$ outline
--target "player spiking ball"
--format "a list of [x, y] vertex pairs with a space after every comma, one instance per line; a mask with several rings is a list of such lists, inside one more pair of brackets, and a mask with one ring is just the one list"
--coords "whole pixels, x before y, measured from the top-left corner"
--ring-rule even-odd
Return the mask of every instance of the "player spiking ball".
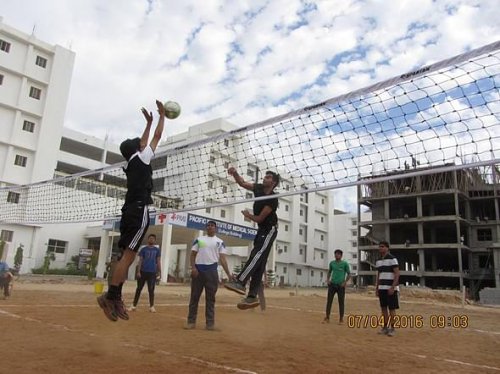
[[178, 117], [179, 116], [181, 112], [181, 108], [180, 106], [177, 102], [173, 101], [168, 101], [164, 103], [165, 112], [165, 116], [169, 119], [174, 119]]

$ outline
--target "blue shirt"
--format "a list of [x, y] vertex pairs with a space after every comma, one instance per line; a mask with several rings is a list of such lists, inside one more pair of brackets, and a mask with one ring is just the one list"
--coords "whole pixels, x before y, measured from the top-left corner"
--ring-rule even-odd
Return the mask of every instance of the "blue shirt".
[[5, 275], [3, 274], [10, 271], [10, 269], [6, 262], [0, 261], [0, 275]]
[[160, 249], [156, 246], [147, 246], [142, 248], [139, 254], [142, 260], [141, 271], [144, 272], [149, 272], [153, 273], [157, 272], [157, 263], [161, 255]]

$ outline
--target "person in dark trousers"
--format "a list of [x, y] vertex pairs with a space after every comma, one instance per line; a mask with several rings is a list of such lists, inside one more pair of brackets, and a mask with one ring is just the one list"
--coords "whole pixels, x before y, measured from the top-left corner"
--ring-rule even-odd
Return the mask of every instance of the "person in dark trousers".
[[394, 322], [397, 308], [399, 310], [399, 279], [400, 273], [398, 261], [389, 251], [389, 244], [386, 240], [379, 243], [379, 252], [381, 259], [377, 260], [375, 265], [377, 270], [376, 285], [376, 295], [378, 296], [382, 314], [383, 316], [383, 326], [379, 333], [384, 335], [391, 336], [395, 336]]
[[137, 280], [137, 286], [133, 303], [130, 309], [132, 311], [136, 310], [143, 287], [147, 283], [148, 288], [150, 312], [157, 313], [154, 304], [156, 280], [161, 276], [161, 251], [156, 244], [156, 235], [150, 234], [148, 237], [148, 245], [142, 248], [139, 253], [139, 262], [137, 266], [136, 276]]
[[330, 261], [327, 279], [328, 279], [328, 292], [326, 308], [326, 315], [322, 323], [329, 323], [332, 304], [335, 294], [338, 294], [339, 316], [339, 324], [343, 324], [345, 295], [345, 288], [347, 283], [351, 277], [349, 264], [346, 261], [342, 260], [343, 252], [339, 249], [334, 250], [335, 260]]
[[240, 273], [231, 281], [224, 284], [226, 288], [242, 295], [246, 295], [246, 283], [251, 278], [249, 291], [247, 296], [237, 305], [239, 309], [247, 309], [256, 307], [260, 305], [257, 295], [262, 282], [262, 277], [265, 270], [268, 257], [274, 241], [277, 235], [277, 226], [278, 220], [276, 212], [278, 205], [278, 197], [271, 197], [277, 194], [273, 191], [278, 185], [280, 181], [279, 175], [271, 171], [266, 172], [262, 183], [251, 183], [247, 182], [239, 175], [234, 167], [230, 167], [227, 172], [233, 176], [236, 182], [242, 187], [253, 192], [255, 197], [271, 196], [268, 199], [255, 201], [253, 205], [253, 215], [247, 210], [243, 210], [242, 213], [245, 217], [258, 224], [258, 230], [253, 243], [253, 248], [248, 259]]
[[199, 300], [204, 289], [206, 302], [205, 308], [206, 330], [214, 330], [215, 326], [215, 298], [219, 283], [218, 268], [219, 261], [230, 280], [232, 278], [225, 256], [227, 252], [223, 241], [216, 236], [216, 222], [211, 220], [206, 223], [206, 236], [201, 236], [195, 240], [192, 246], [190, 259], [191, 267], [191, 294], [190, 298], [186, 329], [194, 329], [196, 325], [198, 306]]
[[153, 185], [152, 170], [150, 163], [161, 137], [164, 128], [165, 108], [160, 101], [156, 100], [157, 109], [159, 114], [159, 119], [152, 140], [148, 143], [153, 117], [152, 113], [143, 108], [141, 110], [146, 120], [146, 127], [141, 138], [127, 139], [121, 143], [120, 150], [127, 163], [124, 169], [127, 180], [127, 191], [122, 209], [122, 214], [120, 226], [120, 237], [118, 245], [122, 251], [122, 255], [115, 267], [108, 291], [96, 299], [99, 305], [108, 319], [114, 321], [121, 319], [128, 320], [129, 316], [122, 300], [122, 288], [127, 276], [129, 267], [133, 262], [149, 226], [149, 214], [148, 205], [153, 203], [151, 195]]

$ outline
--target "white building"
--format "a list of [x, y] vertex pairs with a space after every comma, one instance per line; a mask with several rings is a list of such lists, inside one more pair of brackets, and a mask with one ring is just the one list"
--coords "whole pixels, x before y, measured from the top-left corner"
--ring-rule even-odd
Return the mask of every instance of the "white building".
[[[0, 121], [2, 128], [0, 135], [0, 186], [27, 184], [52, 178], [58, 159], [58, 154], [75, 55], [73, 52], [57, 45], [50, 45], [37, 39], [32, 35], [25, 34], [6, 25], [0, 17]], [[15, 250], [8, 250], [15, 243], [21, 243], [21, 238], [25, 248], [25, 255], [32, 255], [38, 242], [45, 239], [37, 239], [38, 227], [23, 225], [0, 225], [0, 239], [7, 242], [7, 249], [4, 253], [11, 265]], [[19, 201], [19, 194], [12, 192], [5, 198], [14, 204]]]
[[[334, 210], [333, 220], [335, 229], [334, 240], [334, 249], [341, 249], [343, 252], [343, 259], [349, 263], [352, 275], [357, 275], [358, 271], [358, 238], [364, 235], [368, 230], [360, 226], [359, 225], [358, 217], [357, 213], [351, 213], [338, 210]], [[371, 212], [367, 211], [368, 212], [361, 212], [361, 221], [367, 221], [371, 220]]]

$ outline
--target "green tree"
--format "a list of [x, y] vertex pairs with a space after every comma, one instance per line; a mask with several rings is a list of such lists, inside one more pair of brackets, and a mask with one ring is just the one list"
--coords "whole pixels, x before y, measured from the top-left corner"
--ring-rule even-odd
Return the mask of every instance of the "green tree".
[[50, 263], [56, 259], [55, 254], [53, 251], [49, 251], [49, 249], [47, 249], [46, 254], [44, 258], [43, 269], [43, 274], [47, 274], [48, 269], [49, 271]]
[[23, 259], [23, 244], [20, 244], [16, 251], [16, 253], [14, 259], [14, 266], [18, 273], [22, 265]]
[[98, 260], [98, 251], [94, 250], [93, 249], [92, 255], [88, 264], [87, 263], [88, 269], [88, 279], [90, 280], [94, 278], [95, 274], [95, 270], [97, 266]]

